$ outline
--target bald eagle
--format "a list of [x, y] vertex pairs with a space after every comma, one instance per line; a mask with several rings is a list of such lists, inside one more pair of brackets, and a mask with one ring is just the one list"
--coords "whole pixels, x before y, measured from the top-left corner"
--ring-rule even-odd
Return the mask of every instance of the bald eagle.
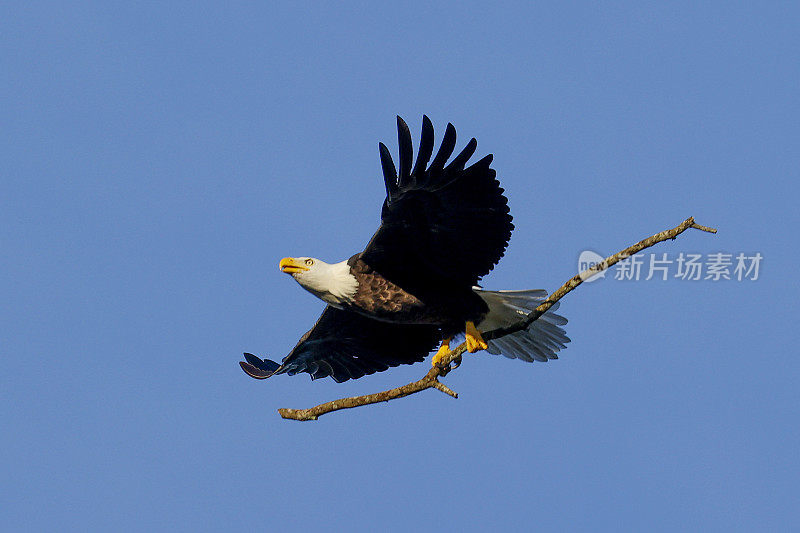
[[314, 379], [330, 376], [338, 383], [404, 364], [420, 362], [439, 345], [432, 362], [435, 366], [448, 351], [453, 337], [464, 334], [469, 353], [482, 350], [529, 362], [553, 360], [569, 340], [561, 327], [567, 319], [553, 313], [555, 306], [524, 330], [486, 342], [479, 333], [518, 322], [548, 297], [545, 290], [509, 291], [486, 291], [477, 286], [479, 279], [490, 272], [504, 254], [514, 227], [504, 192], [496, 178], [491, 154], [466, 167], [478, 144], [474, 137], [448, 165], [456, 144], [456, 129], [448, 123], [439, 151], [430, 162], [434, 147], [434, 129], [427, 116], [423, 116], [419, 153], [414, 164], [411, 134], [406, 123], [398, 116], [399, 170], [395, 165], [384, 143], [378, 144], [386, 192], [381, 214], [381, 225], [363, 251], [333, 265], [312, 257], [286, 257], [279, 262], [279, 269], [327, 304], [315, 326], [305, 334], [280, 364], [245, 352], [241, 367], [248, 375], [261, 380], [276, 374], [306, 372]]

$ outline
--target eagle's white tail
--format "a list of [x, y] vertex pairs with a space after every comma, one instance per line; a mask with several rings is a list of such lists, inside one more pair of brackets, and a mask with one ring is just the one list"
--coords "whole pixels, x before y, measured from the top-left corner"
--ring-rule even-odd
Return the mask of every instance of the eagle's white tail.
[[[553, 312], [558, 309], [558, 301], [550, 310], [530, 325], [527, 329], [489, 341], [487, 351], [493, 354], [501, 354], [509, 358], [515, 358], [530, 362], [557, 359], [557, 352], [565, 347], [570, 340], [561, 327], [567, 323], [567, 319]], [[489, 305], [489, 312], [478, 327], [481, 332], [508, 326], [522, 319], [544, 301], [549, 294], [544, 290], [500, 291], [491, 291], [476, 288], [472, 289]]]

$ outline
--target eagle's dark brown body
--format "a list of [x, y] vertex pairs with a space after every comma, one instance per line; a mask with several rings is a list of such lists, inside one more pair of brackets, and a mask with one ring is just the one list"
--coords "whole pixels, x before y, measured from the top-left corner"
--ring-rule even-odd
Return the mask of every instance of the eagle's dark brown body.
[[440, 327], [445, 338], [464, 331], [465, 321], [480, 322], [488, 311], [488, 306], [471, 288], [455, 287], [444, 284], [420, 288], [413, 294], [388, 279], [361, 259], [362, 253], [357, 253], [348, 260], [351, 273], [358, 281], [358, 289], [353, 299], [353, 303], [343, 308], [382, 321], [404, 324], [426, 324]]

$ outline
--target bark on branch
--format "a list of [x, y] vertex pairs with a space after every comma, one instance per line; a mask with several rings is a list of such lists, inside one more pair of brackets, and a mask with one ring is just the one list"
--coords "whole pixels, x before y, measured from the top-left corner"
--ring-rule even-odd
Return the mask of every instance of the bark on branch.
[[[450, 371], [457, 368], [466, 349], [466, 344], [462, 343], [444, 357], [440, 365], [433, 367], [420, 380], [392, 389], [368, 395], [344, 398], [320, 404], [309, 409], [295, 409], [283, 408], [277, 410], [282, 418], [302, 421], [315, 420], [320, 416], [335, 411], [393, 400], [431, 388], [434, 388], [457, 399], [458, 395], [438, 380]], [[590, 277], [643, 250], [663, 241], [673, 239], [688, 229], [692, 228], [711, 233], [717, 233], [716, 229], [696, 224], [694, 218], [690, 217], [674, 228], [660, 232], [637, 243], [607, 258], [599, 264], [571, 278], [553, 293], [524, 319], [513, 325], [481, 333], [485, 340], [495, 339], [527, 328], [533, 322], [545, 313], [558, 301]]]

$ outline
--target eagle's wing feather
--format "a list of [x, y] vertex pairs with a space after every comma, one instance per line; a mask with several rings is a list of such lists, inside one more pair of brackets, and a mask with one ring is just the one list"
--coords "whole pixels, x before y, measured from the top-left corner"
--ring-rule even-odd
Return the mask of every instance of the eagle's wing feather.
[[291, 375], [306, 371], [314, 379], [330, 376], [338, 382], [354, 379], [403, 364], [409, 364], [422, 361], [432, 349], [437, 346], [440, 334], [437, 327], [424, 325], [404, 325], [377, 321], [349, 311], [341, 310], [328, 306], [312, 329], [307, 332], [280, 364], [268, 359], [261, 359], [251, 354], [244, 354], [246, 360], [239, 364], [248, 375], [257, 379], [265, 379], [275, 374], [287, 373]]
[[380, 144], [380, 155], [387, 195], [381, 213], [382, 223], [360, 258], [391, 281], [408, 290], [447, 286], [471, 286], [491, 270], [503, 255], [513, 229], [507, 201], [491, 167], [492, 155], [487, 156], [467, 168], [465, 166], [477, 147], [477, 141], [473, 138], [458, 156], [446, 165], [456, 146], [456, 129], [448, 123], [441, 147], [428, 168], [428, 162], [433, 152], [434, 139], [431, 121], [424, 115], [418, 160], [409, 174], [414, 153], [407, 124], [398, 116], [399, 176], [386, 145]]

